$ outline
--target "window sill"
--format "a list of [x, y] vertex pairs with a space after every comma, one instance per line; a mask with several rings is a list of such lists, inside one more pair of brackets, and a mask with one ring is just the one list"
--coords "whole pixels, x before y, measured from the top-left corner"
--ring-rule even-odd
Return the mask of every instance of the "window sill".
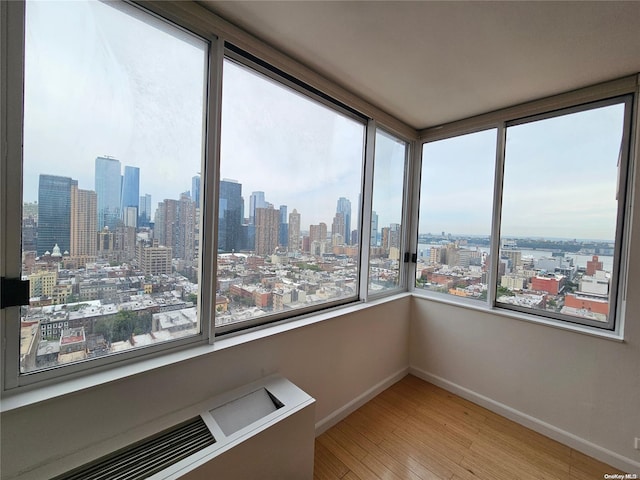
[[85, 390], [164, 367], [255, 341], [285, 332], [309, 326], [327, 320], [333, 319], [400, 299], [411, 295], [408, 291], [364, 303], [359, 302], [312, 314], [296, 319], [263, 326], [217, 338], [211, 346], [202, 344], [168, 352], [164, 352], [144, 358], [139, 357], [127, 360], [115, 365], [104, 366], [97, 369], [89, 369], [70, 378], [58, 378], [34, 385], [21, 387], [3, 392], [0, 404], [0, 412], [7, 412], [65, 395]]
[[[622, 325], [615, 331], [607, 331], [592, 327], [549, 319], [533, 314], [526, 314], [498, 308], [492, 308], [482, 304], [472, 304], [471, 301], [465, 301], [449, 299], [438, 295], [432, 295], [413, 290], [412, 295], [416, 298], [457, 307], [508, 318], [562, 330], [569, 331], [621, 343], [624, 342], [623, 330]], [[622, 309], [624, 312], [624, 304]], [[623, 324], [623, 320], [619, 323]]]

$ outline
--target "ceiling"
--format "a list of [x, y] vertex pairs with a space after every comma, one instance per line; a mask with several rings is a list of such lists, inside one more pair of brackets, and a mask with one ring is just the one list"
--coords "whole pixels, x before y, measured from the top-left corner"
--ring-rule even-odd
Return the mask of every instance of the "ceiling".
[[210, 10], [418, 130], [619, 77], [640, 72], [640, 1], [568, 2], [514, 2], [304, 1], [224, 1], [206, 0], [199, 2]]

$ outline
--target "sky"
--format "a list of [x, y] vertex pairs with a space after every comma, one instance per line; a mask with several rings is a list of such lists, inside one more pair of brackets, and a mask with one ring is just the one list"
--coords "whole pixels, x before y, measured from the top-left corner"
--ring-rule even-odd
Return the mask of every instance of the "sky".
[[37, 201], [38, 177], [41, 173], [69, 176], [78, 180], [80, 189], [94, 190], [95, 157], [109, 155], [121, 161], [123, 171], [125, 165], [140, 167], [140, 195], [151, 193], [154, 206], [165, 198], [178, 198], [179, 193], [191, 189], [191, 178], [200, 171], [202, 158], [204, 78], [207, 55], [206, 43], [154, 19], [163, 28], [159, 30], [108, 5], [98, 2], [29, 2], [27, 6], [27, 18], [25, 83], [24, 172], [24, 201]]
[[[609, 106], [508, 127], [506, 141], [501, 224], [501, 236], [512, 236], [604, 240], [614, 240], [617, 214], [618, 163], [623, 127], [624, 104]], [[483, 131], [426, 144], [423, 153], [419, 229], [421, 233], [452, 233], [478, 235], [488, 235], [491, 230], [493, 188], [496, 157], [497, 129]]]
[[[38, 174], [66, 175], [78, 180], [79, 188], [93, 190], [95, 157], [107, 155], [140, 169], [140, 195], [151, 194], [153, 210], [165, 198], [178, 198], [180, 193], [191, 189], [191, 178], [203, 170], [205, 83], [208, 45], [205, 41], [147, 15], [140, 15], [135, 7], [123, 6], [133, 16], [103, 2], [29, 2], [27, 6], [24, 151], [24, 201], [37, 201]], [[356, 226], [363, 171], [364, 125], [227, 59], [224, 65], [220, 178], [241, 182], [247, 217], [251, 192], [261, 190], [276, 209], [282, 204], [301, 213], [302, 230], [323, 221], [330, 227], [339, 197], [347, 197], [352, 203], [352, 228]], [[612, 239], [616, 212], [615, 190], [623, 108], [618, 105], [559, 118], [509, 127], [507, 134], [503, 222], [503, 235]], [[496, 129], [426, 144], [423, 151], [419, 224], [419, 232], [485, 235], [490, 233], [496, 141]], [[401, 221], [404, 145], [384, 135], [377, 135], [373, 209], [379, 216], [379, 228]]]
[[[153, 211], [164, 198], [178, 198], [180, 193], [191, 189], [191, 178], [203, 170], [205, 78], [208, 46], [204, 41], [155, 19], [151, 25], [145, 16], [132, 17], [113, 7], [99, 2], [29, 2], [27, 8], [24, 156], [24, 201], [37, 201], [38, 175], [51, 174], [76, 178], [81, 189], [94, 190], [95, 157], [112, 156], [125, 165], [140, 167], [140, 195], [151, 194]], [[330, 228], [340, 196], [351, 200], [353, 229], [356, 225], [363, 171], [365, 125], [307, 98], [228, 59], [224, 65], [221, 158], [220, 178], [241, 182], [247, 217], [251, 192], [262, 191], [275, 208], [287, 204], [289, 214], [295, 208], [301, 215], [301, 229], [324, 221]], [[387, 214], [382, 194], [392, 196], [386, 176], [379, 180], [378, 205], [381, 225], [400, 222], [399, 207]], [[381, 142], [381, 157], [393, 158], [393, 142]], [[404, 157], [400, 153], [398, 169], [402, 175]], [[135, 7], [124, 7], [135, 14]], [[386, 166], [381, 158], [380, 171]]]

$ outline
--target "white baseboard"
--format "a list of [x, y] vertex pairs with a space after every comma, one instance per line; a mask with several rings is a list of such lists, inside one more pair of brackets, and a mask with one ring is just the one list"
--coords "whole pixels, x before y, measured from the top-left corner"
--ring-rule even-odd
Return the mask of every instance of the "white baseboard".
[[405, 367], [375, 385], [342, 407], [336, 410], [315, 424], [315, 431], [316, 437], [320, 435], [376, 396], [383, 391], [406, 376], [409, 372], [409, 367]]
[[640, 462], [623, 456], [545, 422], [471, 390], [438, 376], [415, 367], [409, 367], [409, 373], [466, 399], [513, 421], [572, 448], [621, 470], [626, 473], [640, 474]]

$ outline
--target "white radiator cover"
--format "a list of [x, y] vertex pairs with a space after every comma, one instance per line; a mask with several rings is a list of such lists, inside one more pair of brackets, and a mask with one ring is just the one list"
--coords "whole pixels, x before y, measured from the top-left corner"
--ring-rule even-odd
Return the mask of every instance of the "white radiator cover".
[[[150, 477], [154, 480], [167, 479], [200, 480], [222, 479], [229, 480], [274, 479], [311, 480], [313, 476], [315, 425], [315, 400], [288, 380], [278, 376], [272, 376], [215, 397], [206, 406], [200, 414], [215, 438], [215, 443]], [[269, 394], [277, 400], [268, 406]]]

